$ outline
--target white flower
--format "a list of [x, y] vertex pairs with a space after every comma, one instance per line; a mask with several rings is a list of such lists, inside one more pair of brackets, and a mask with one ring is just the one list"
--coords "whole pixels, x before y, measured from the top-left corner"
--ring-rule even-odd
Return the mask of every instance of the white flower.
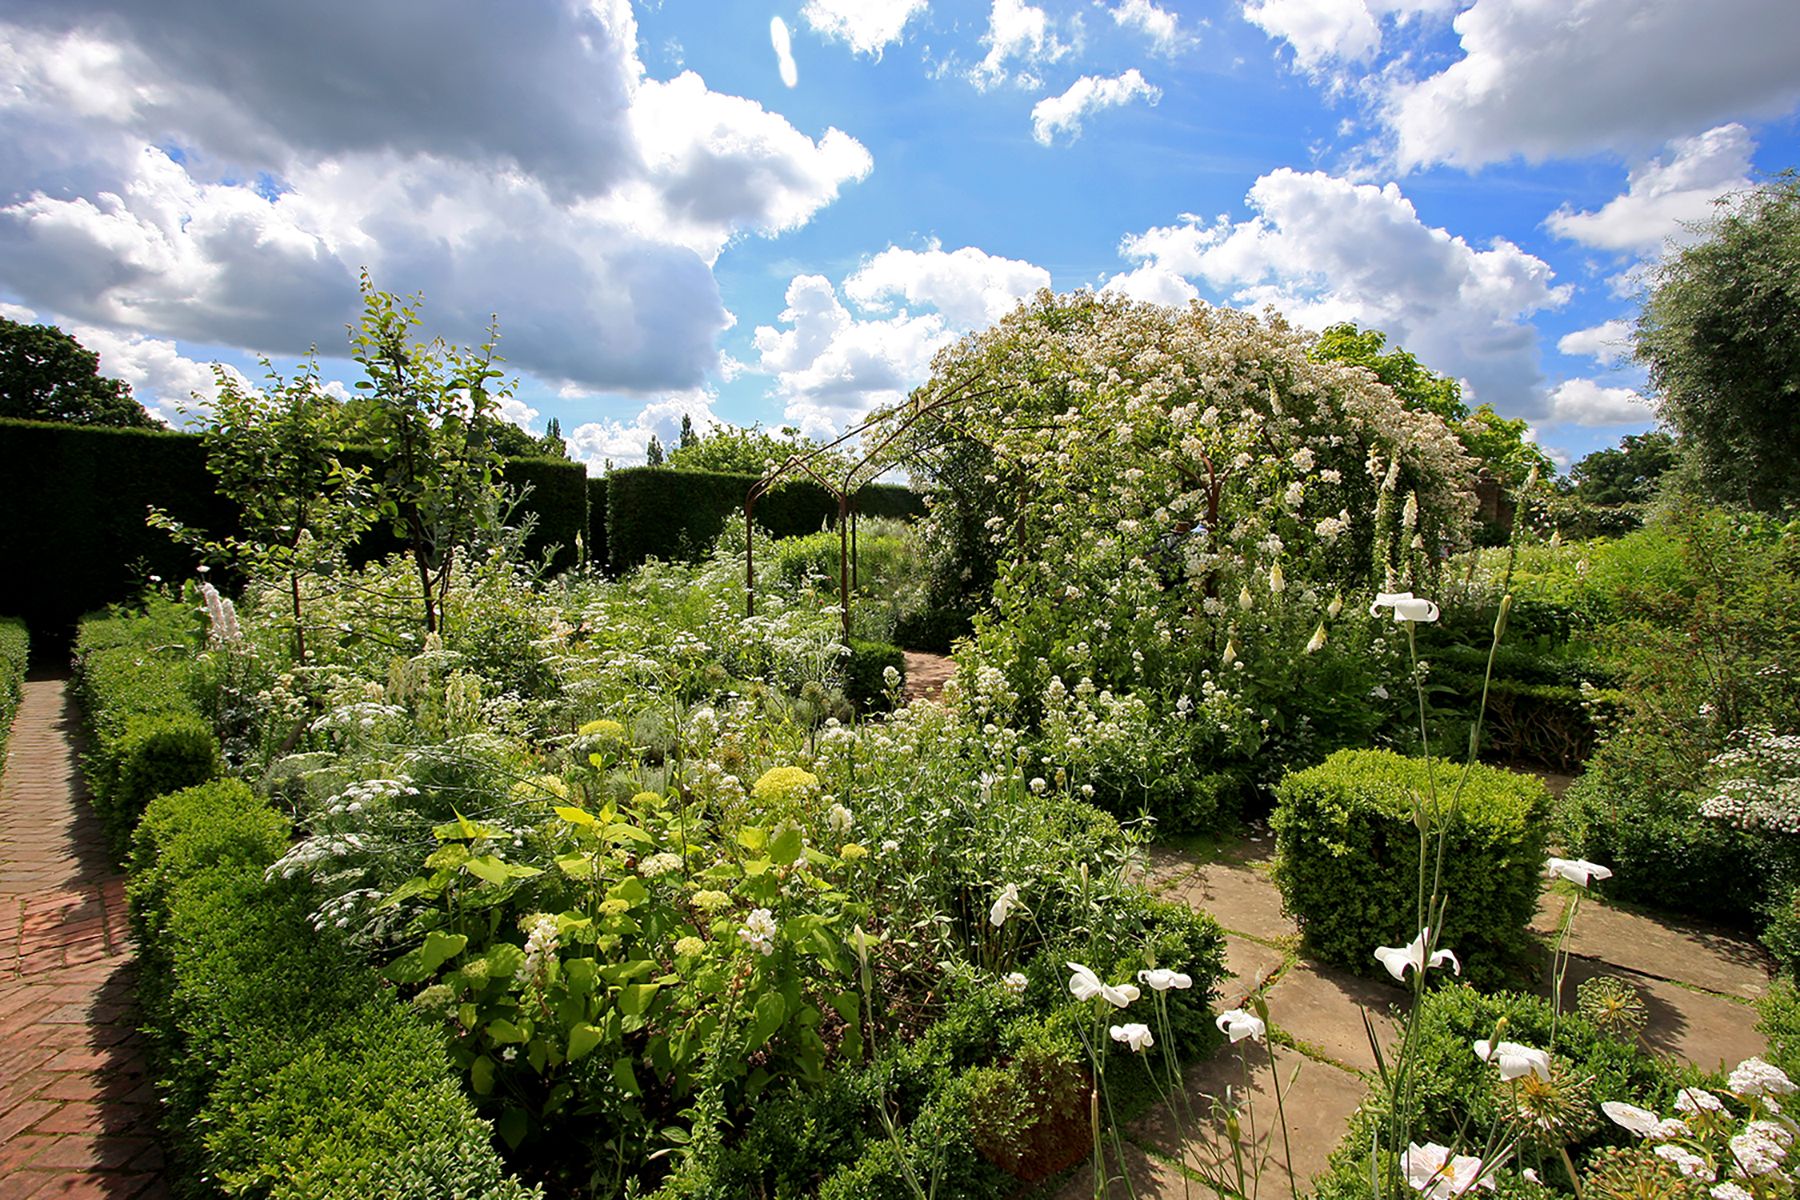
[[1423, 1193], [1425, 1200], [1448, 1200], [1465, 1192], [1480, 1178], [1480, 1185], [1492, 1190], [1496, 1187], [1492, 1176], [1481, 1176], [1482, 1164], [1480, 1159], [1472, 1156], [1452, 1156], [1447, 1148], [1431, 1142], [1422, 1147], [1414, 1143], [1401, 1156], [1400, 1166], [1410, 1186]]
[[1015, 908], [1021, 907], [1017, 885], [1008, 883], [999, 897], [990, 908], [989, 917], [990, 924], [998, 928], [1002, 926]]
[[1118, 1008], [1123, 1008], [1140, 998], [1141, 993], [1135, 985], [1126, 984], [1116, 986], [1104, 984], [1089, 967], [1069, 961], [1066, 966], [1074, 973], [1068, 985], [1070, 991], [1076, 998], [1084, 1001], [1099, 997]]
[[521, 971], [526, 978], [535, 978], [543, 971], [558, 950], [558, 929], [555, 917], [548, 914], [539, 914], [527, 920], [526, 925], [528, 935], [525, 948], [525, 962]]
[[1303, 447], [1290, 455], [1290, 461], [1297, 470], [1304, 472], [1310, 472], [1313, 468], [1315, 461], [1314, 452], [1309, 448]]
[[1110, 1026], [1110, 1034], [1113, 1040], [1127, 1044], [1134, 1051], [1141, 1051], [1154, 1045], [1154, 1039], [1147, 1025], [1140, 1023], [1129, 1023], [1122, 1026]]
[[1254, 606], [1254, 599], [1246, 583], [1241, 589], [1238, 601], [1239, 610], [1246, 611], [1251, 610]]
[[1001, 986], [1016, 999], [1022, 997], [1028, 985], [1028, 979], [1024, 974], [1016, 971], [1002, 977]]
[[1691, 1087], [1680, 1089], [1674, 1106], [1679, 1112], [1695, 1114], [1701, 1111], [1723, 1112], [1725, 1109], [1722, 1101], [1703, 1089]]
[[639, 871], [646, 878], [654, 878], [680, 868], [682, 859], [671, 852], [658, 852], [647, 857], [639, 862]]
[[1710, 1193], [1714, 1200], [1754, 1200], [1751, 1193], [1736, 1183], [1726, 1182], [1717, 1184], [1710, 1188]]
[[1473, 1042], [1474, 1053], [1483, 1061], [1497, 1063], [1503, 1081], [1510, 1081], [1531, 1073], [1546, 1081], [1551, 1078], [1549, 1053], [1512, 1042], [1503, 1042], [1490, 1046], [1489, 1040], [1483, 1039]]
[[1617, 1101], [1606, 1101], [1600, 1106], [1604, 1114], [1614, 1123], [1639, 1136], [1648, 1136], [1656, 1129], [1659, 1119], [1655, 1113], [1634, 1105]]
[[1531, 1168], [1525, 1168], [1521, 1170], [1521, 1177], [1532, 1183], [1541, 1185], [1541, 1180], [1535, 1170]]
[[[1689, 1178], [1697, 1178], [1709, 1183], [1714, 1180], [1714, 1173], [1703, 1158], [1680, 1146], [1670, 1143], [1663, 1143], [1654, 1148], [1653, 1153], [1660, 1157], [1677, 1165], [1683, 1175]], [[1734, 1152], [1738, 1138], [1733, 1138]]]
[[1316, 652], [1326, 644], [1327, 636], [1325, 625], [1321, 623], [1305, 647], [1305, 653], [1310, 655]]
[[1138, 974], [1139, 981], [1157, 991], [1165, 991], [1171, 988], [1183, 990], [1191, 988], [1193, 979], [1187, 974], [1167, 969], [1142, 970]]
[[827, 824], [834, 833], [842, 835], [848, 832], [853, 824], [853, 816], [849, 808], [841, 803], [834, 803], [827, 812]]
[[898, 852], [900, 848], [900, 844], [897, 840], [891, 839], [886, 839], [880, 845], [881, 852], [890, 854]]
[[1220, 1030], [1228, 1035], [1232, 1043], [1236, 1043], [1246, 1037], [1261, 1042], [1266, 1034], [1266, 1025], [1260, 1018], [1240, 1008], [1221, 1013], [1216, 1019], [1216, 1024]]
[[1280, 594], [1285, 588], [1285, 580], [1279, 562], [1271, 567], [1269, 577], [1269, 588], [1272, 594]]
[[766, 956], [772, 954], [773, 949], [772, 940], [778, 929], [770, 910], [766, 908], [759, 908], [750, 913], [745, 919], [745, 926], [738, 931], [738, 938], [748, 946]]
[[1550, 878], [1559, 877], [1567, 879], [1583, 887], [1589, 886], [1590, 880], [1599, 881], [1612, 877], [1613, 873], [1611, 869], [1585, 860], [1570, 860], [1552, 857], [1548, 859], [1545, 865], [1545, 876]]
[[1335, 595], [1327, 607], [1327, 614], [1328, 618], [1333, 619], [1337, 618], [1341, 612], [1343, 607], [1343, 602], [1341, 593]]
[[1740, 1063], [1730, 1074], [1728, 1084], [1731, 1091], [1741, 1096], [1767, 1096], [1771, 1094], [1792, 1094], [1797, 1087], [1779, 1068], [1767, 1063], [1759, 1057], [1754, 1056]]
[[1235, 638], [1228, 639], [1227, 645], [1222, 655], [1221, 659], [1223, 666], [1231, 666], [1237, 659], [1238, 655]]
[[1371, 617], [1377, 617], [1379, 608], [1393, 608], [1395, 622], [1435, 622], [1441, 614], [1438, 606], [1429, 600], [1414, 597], [1410, 592], [1379, 593], [1369, 611]]
[[[1729, 1142], [1731, 1152], [1743, 1174], [1749, 1176], [1767, 1175], [1779, 1170], [1781, 1161], [1785, 1156], [1784, 1149], [1760, 1133], [1747, 1131], [1733, 1136]], [[1659, 1154], [1665, 1147], [1658, 1147]]]
[[1435, 968], [1440, 967], [1448, 960], [1460, 976], [1460, 962], [1450, 950], [1440, 950], [1431, 954], [1428, 961], [1425, 949], [1430, 937], [1430, 929], [1426, 928], [1410, 943], [1403, 948], [1379, 947], [1373, 954], [1397, 980], [1404, 980], [1406, 968], [1410, 966], [1422, 971], [1428, 967]]
[[1370, 691], [1370, 697], [1381, 700], [1386, 700], [1390, 698], [1390, 694], [1384, 686], [1379, 684]]

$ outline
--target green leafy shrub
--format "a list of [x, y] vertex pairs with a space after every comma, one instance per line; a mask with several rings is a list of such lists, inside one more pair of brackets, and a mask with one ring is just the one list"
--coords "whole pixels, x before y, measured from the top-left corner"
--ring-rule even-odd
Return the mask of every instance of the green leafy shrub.
[[[140, 994], [154, 1065], [165, 1099], [164, 1135], [178, 1187], [215, 1179], [231, 1194], [252, 1196], [529, 1195], [517, 1182], [505, 1180], [488, 1144], [488, 1131], [451, 1080], [437, 1034], [399, 1006], [372, 970], [355, 963], [317, 918], [310, 886], [264, 873], [287, 846], [287, 823], [238, 781], [224, 780], [154, 798], [132, 842], [131, 917], [145, 967]], [[433, 1179], [467, 1184], [463, 1192], [436, 1192]]]
[[[1288, 775], [1279, 786], [1273, 822], [1280, 853], [1275, 877], [1312, 953], [1326, 961], [1367, 975], [1373, 971], [1377, 946], [1405, 946], [1418, 932], [1420, 832], [1414, 814], [1432, 815], [1432, 785], [1425, 762], [1384, 751], [1340, 751], [1318, 767]], [[1535, 910], [1545, 852], [1549, 793], [1537, 779], [1476, 764], [1461, 785], [1462, 767], [1438, 759], [1434, 773], [1439, 819], [1450, 822], [1443, 860], [1442, 891], [1451, 898], [1437, 941], [1459, 954], [1467, 978], [1490, 987], [1502, 981], [1526, 946], [1526, 929]]]
[[843, 661], [845, 695], [862, 711], [878, 711], [887, 708], [890, 686], [886, 679], [886, 672], [894, 670], [903, 686], [905, 674], [904, 654], [898, 647], [890, 644], [852, 639], [850, 653]]
[[1777, 979], [1756, 1003], [1760, 1018], [1755, 1028], [1767, 1038], [1767, 1060], [1790, 1075], [1800, 1074], [1800, 991], [1788, 975]]
[[75, 689], [88, 718], [93, 738], [84, 765], [92, 798], [116, 852], [123, 852], [146, 805], [158, 794], [199, 784], [217, 775], [222, 763], [218, 741], [189, 694], [191, 641], [196, 623], [191, 611], [175, 601], [158, 596], [142, 619], [119, 617], [86, 620], [79, 628], [76, 643]]
[[[1400, 1140], [1463, 1146], [1512, 1112], [1517, 1093], [1500, 1083], [1496, 1069], [1478, 1059], [1471, 1047], [1476, 1039], [1495, 1039], [1500, 1020], [1507, 1021], [1499, 1037], [1549, 1051], [1554, 1065], [1550, 1084], [1529, 1094], [1561, 1098], [1562, 1105], [1541, 1101], [1533, 1114], [1547, 1116], [1554, 1130], [1542, 1141], [1530, 1138], [1522, 1145], [1520, 1166], [1532, 1166], [1549, 1185], [1567, 1185], [1552, 1139], [1565, 1139], [1576, 1162], [1599, 1150], [1633, 1143], [1633, 1135], [1600, 1115], [1599, 1104], [1614, 1100], [1666, 1112], [1684, 1082], [1678, 1068], [1600, 1030], [1579, 1016], [1565, 1013], [1558, 1018], [1544, 999], [1512, 993], [1485, 995], [1469, 988], [1444, 988], [1428, 994], [1414, 1019], [1417, 1117]], [[1329, 1164], [1329, 1173], [1316, 1181], [1318, 1200], [1364, 1200], [1370, 1196], [1369, 1155], [1372, 1128], [1386, 1120], [1379, 1094], [1357, 1111]], [[1538, 1189], [1520, 1184], [1510, 1169], [1494, 1176], [1501, 1195], [1543, 1195]]]
[[23, 622], [12, 618], [0, 618], [0, 757], [2, 757], [13, 720], [20, 702], [29, 658], [29, 635]]

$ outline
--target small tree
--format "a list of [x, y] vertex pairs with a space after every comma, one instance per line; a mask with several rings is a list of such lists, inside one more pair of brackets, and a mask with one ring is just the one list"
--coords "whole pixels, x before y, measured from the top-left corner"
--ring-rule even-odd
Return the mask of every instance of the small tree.
[[149, 520], [216, 561], [230, 562], [281, 584], [290, 602], [294, 659], [304, 666], [308, 658], [303, 600], [305, 577], [328, 572], [373, 521], [364, 490], [364, 472], [341, 466], [338, 453], [345, 416], [336, 400], [321, 389], [316, 359], [310, 357], [298, 377], [287, 381], [265, 360], [269, 389], [244, 389], [236, 375], [215, 364], [220, 391], [203, 432], [209, 470], [219, 479], [218, 491], [237, 505], [241, 534], [214, 539], [153, 508]]
[[98, 356], [55, 326], [26, 325], [0, 317], [0, 417], [131, 428], [159, 428], [163, 425], [133, 399], [128, 384], [98, 375]]
[[646, 448], [646, 466], [664, 466], [664, 452], [659, 440], [653, 433], [649, 438]]
[[1573, 494], [1591, 504], [1614, 505], [1646, 502], [1652, 497], [1662, 476], [1676, 465], [1678, 456], [1674, 438], [1665, 431], [1656, 430], [1644, 434], [1623, 436], [1619, 447], [1599, 450], [1584, 457], [1571, 468], [1570, 481]]
[[1676, 430], [1701, 485], [1721, 501], [1774, 512], [1800, 504], [1800, 326], [1800, 179], [1788, 172], [1764, 187], [1722, 198], [1716, 216], [1696, 227], [1701, 240], [1667, 257], [1654, 271], [1635, 328], [1635, 355], [1646, 365], [1662, 419]]
[[352, 331], [353, 356], [369, 377], [356, 385], [362, 395], [350, 404], [356, 436], [375, 452], [370, 516], [388, 522], [413, 561], [427, 632], [438, 632], [457, 552], [500, 530], [502, 504], [493, 471], [496, 462], [492, 431], [501, 400], [510, 394], [510, 384], [490, 392], [490, 385], [502, 377], [494, 344], [498, 331], [490, 326], [489, 340], [475, 349], [458, 348], [438, 339], [422, 344], [411, 335], [419, 322], [417, 297], [410, 306], [373, 287], [365, 273], [362, 282], [365, 310], [360, 329]]

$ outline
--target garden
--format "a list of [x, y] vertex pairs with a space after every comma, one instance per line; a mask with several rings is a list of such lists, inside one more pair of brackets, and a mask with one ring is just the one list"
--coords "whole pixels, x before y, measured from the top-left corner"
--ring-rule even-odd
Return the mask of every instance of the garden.
[[[871, 427], [926, 498], [923, 517], [861, 519], [850, 595], [836, 531], [780, 538], [744, 521], [625, 570], [536, 542], [529, 490], [504, 486], [489, 432], [504, 385], [492, 351], [420, 343], [411, 308], [371, 288], [352, 349], [368, 380], [342, 405], [308, 372], [257, 391], [229, 387], [203, 433], [207, 466], [234, 518], [227, 532], [157, 509], [149, 517], [196, 565], [79, 624], [74, 681], [90, 725], [89, 786], [129, 882], [172, 1190], [187, 1196], [1009, 1197], [1089, 1179], [1097, 1194], [1134, 1194], [1129, 1125], [1149, 1109], [1225, 1131], [1217, 1159], [1179, 1172], [1194, 1194], [1450, 1197], [1477, 1187], [1515, 1197], [1758, 1199], [1791, 1195], [1788, 1074], [1800, 1066], [1800, 797], [1800, 522], [1721, 496], [1698, 467], [1603, 504], [1552, 479], [1523, 434], [1374, 336], [1304, 334], [1275, 316], [1046, 293], [940, 355], [930, 382]], [[1280, 1018], [1254, 989], [1232, 997], [1220, 923], [1153, 885], [1152, 848], [1202, 855], [1267, 822], [1278, 850], [1273, 874], [1307, 957], [1386, 983], [1402, 1029], [1319, 1180], [1296, 1179], [1279, 1137], [1283, 1084], [1194, 1095], [1184, 1069], [1240, 1042], [1281, 1044]], [[1547, 873], [1562, 892], [1675, 911], [1755, 935], [1784, 973], [1762, 1003], [1769, 1052], [1717, 1075], [1649, 1052], [1629, 983], [1601, 980], [1562, 1006], [1567, 943], [1529, 932]], [[954, 650], [956, 676], [939, 699], [906, 702], [901, 645]], [[1510, 522], [1486, 512], [1475, 483], [1483, 467], [1509, 500]], [[0, 625], [9, 679], [23, 672], [23, 633]], [[1554, 799], [1538, 772], [1580, 775]]]

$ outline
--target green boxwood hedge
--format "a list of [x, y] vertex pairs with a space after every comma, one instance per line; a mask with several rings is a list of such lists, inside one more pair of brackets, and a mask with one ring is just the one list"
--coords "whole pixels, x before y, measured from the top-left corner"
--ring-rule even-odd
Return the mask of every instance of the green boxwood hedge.
[[76, 638], [74, 689], [87, 715], [91, 737], [84, 763], [90, 794], [116, 852], [122, 852], [144, 808], [156, 795], [202, 783], [218, 775], [222, 765], [219, 742], [187, 692], [190, 643], [198, 628], [196, 618], [175, 601], [155, 601], [145, 617], [90, 619], [81, 625]]
[[535, 1194], [505, 1174], [486, 1123], [478, 1119], [450, 1072], [440, 1036], [400, 1003], [377, 975], [311, 919], [317, 897], [303, 884], [267, 873], [289, 844], [288, 823], [238, 780], [219, 780], [153, 799], [134, 835], [129, 890], [133, 926], [143, 963], [139, 993], [164, 1108], [164, 1140], [177, 1193], [265, 1197], [521, 1198]]
[[4, 761], [4, 752], [13, 720], [21, 700], [23, 684], [28, 667], [30, 647], [28, 631], [23, 621], [12, 618], [0, 618], [0, 761]]
[[852, 639], [850, 645], [850, 654], [843, 659], [844, 682], [843, 689], [845, 695], [861, 712], [882, 711], [889, 707], [889, 689], [885, 679], [885, 671], [891, 667], [898, 673], [903, 687], [906, 673], [904, 654], [899, 647], [887, 643]]
[[[1277, 806], [1272, 821], [1280, 849], [1275, 878], [1311, 952], [1325, 961], [1367, 975], [1383, 970], [1372, 954], [1378, 946], [1405, 946], [1418, 932], [1420, 832], [1414, 821], [1414, 798], [1430, 794], [1426, 763], [1387, 751], [1344, 750], [1317, 767], [1287, 775], [1277, 789]], [[1477, 764], [1471, 771], [1447, 835], [1441, 886], [1449, 898], [1438, 943], [1457, 952], [1467, 978], [1487, 986], [1503, 981], [1528, 947], [1526, 929], [1535, 911], [1545, 853], [1550, 797], [1541, 780]], [[1437, 793], [1447, 809], [1462, 772], [1461, 765], [1436, 760]]]

